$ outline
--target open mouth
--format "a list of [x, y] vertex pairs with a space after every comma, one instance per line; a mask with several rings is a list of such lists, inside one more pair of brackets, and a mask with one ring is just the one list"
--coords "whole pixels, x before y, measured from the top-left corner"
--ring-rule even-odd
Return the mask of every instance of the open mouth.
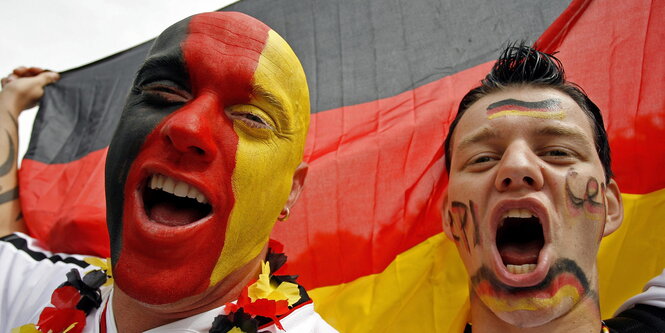
[[532, 272], [536, 269], [540, 252], [544, 245], [544, 238], [543, 229], [539, 218], [529, 209], [510, 209], [504, 212], [498, 227], [496, 237], [496, 245], [502, 260], [508, 272], [515, 274], [524, 274]]
[[211, 214], [212, 208], [207, 197], [199, 190], [195, 187], [187, 183], [159, 174], [155, 174], [147, 178], [147, 183], [143, 191], [143, 198], [146, 215], [153, 221], [162, 224], [170, 226], [183, 226], [197, 221]]

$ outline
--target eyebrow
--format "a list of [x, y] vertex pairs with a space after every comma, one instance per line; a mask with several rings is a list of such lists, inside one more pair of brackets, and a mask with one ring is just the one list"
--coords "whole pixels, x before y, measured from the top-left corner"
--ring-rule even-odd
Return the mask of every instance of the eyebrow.
[[149, 58], [140, 68], [137, 73], [136, 82], [139, 86], [149, 77], [153, 74], [157, 73], [159, 76], [163, 76], [163, 74], [167, 74], [169, 76], [174, 76], [177, 78], [176, 83], [181, 83], [180, 80], [189, 78], [188, 76], [181, 58], [177, 56], [170, 55], [168, 56], [162, 56]]
[[262, 87], [258, 85], [254, 85], [253, 88], [253, 93], [259, 97], [263, 98], [263, 99], [274, 107], [280, 110], [281, 111], [285, 110], [284, 106], [280, 99], [270, 92]]
[[[581, 146], [585, 146], [587, 142], [587, 137], [579, 129], [557, 126], [545, 126], [537, 129], [533, 132], [536, 136], [563, 137], [567, 137]], [[484, 127], [475, 133], [463, 139], [457, 146], [457, 150], [462, 150], [474, 144], [498, 138], [500, 137], [500, 133], [493, 129], [488, 127]]]
[[581, 131], [574, 128], [563, 127], [557, 126], [546, 126], [536, 130], [535, 134], [539, 136], [562, 137], [566, 137], [570, 138], [574, 141], [581, 145], [587, 143], [587, 137]]
[[457, 147], [457, 150], [462, 150], [472, 145], [480, 142], [485, 141], [499, 137], [499, 134], [493, 129], [488, 127], [484, 127], [478, 131], [470, 136], [467, 137], [462, 140]]

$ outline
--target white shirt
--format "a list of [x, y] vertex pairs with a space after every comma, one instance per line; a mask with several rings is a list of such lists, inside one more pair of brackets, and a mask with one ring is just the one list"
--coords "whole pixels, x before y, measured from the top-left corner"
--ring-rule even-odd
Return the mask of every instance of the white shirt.
[[648, 282], [644, 287], [643, 292], [629, 299], [616, 311], [615, 315], [636, 305], [637, 304], [645, 304], [661, 308], [665, 308], [665, 269], [663, 272]]
[[[53, 291], [66, 280], [66, 275], [72, 268], [78, 270], [81, 275], [98, 268], [88, 265], [83, 260], [84, 256], [52, 253], [43, 249], [39, 242], [23, 234], [18, 233], [7, 237], [0, 244], [0, 332], [8, 332], [13, 328], [32, 323], [37, 323], [41, 312], [46, 306], [51, 306], [50, 301]], [[279, 320], [287, 333], [315, 332], [319, 333], [337, 332], [314, 311], [313, 303], [308, 303], [301, 306]], [[167, 332], [208, 332], [215, 317], [222, 313], [223, 306], [206, 312], [146, 331], [150, 333]], [[102, 306], [88, 314], [84, 332], [99, 333], [102, 312], [106, 309], [106, 325], [107, 333], [117, 333], [112, 307], [112, 287], [102, 287]], [[260, 330], [271, 332], [282, 332], [273, 324]]]

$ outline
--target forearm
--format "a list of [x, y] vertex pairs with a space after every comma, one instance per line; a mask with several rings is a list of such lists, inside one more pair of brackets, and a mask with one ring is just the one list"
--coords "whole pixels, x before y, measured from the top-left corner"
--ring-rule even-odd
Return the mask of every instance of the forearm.
[[0, 94], [0, 237], [16, 231], [26, 232], [26, 228], [22, 217], [19, 198], [17, 156], [18, 158], [18, 123], [17, 119], [20, 112], [12, 95], [6, 94], [3, 90]]

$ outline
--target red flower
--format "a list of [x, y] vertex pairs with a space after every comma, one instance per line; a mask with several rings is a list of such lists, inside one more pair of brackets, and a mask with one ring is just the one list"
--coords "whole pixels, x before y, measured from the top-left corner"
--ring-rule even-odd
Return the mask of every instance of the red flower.
[[288, 304], [288, 300], [283, 300], [277, 301], [265, 299], [257, 299], [257, 300], [246, 305], [243, 308], [245, 312], [252, 315], [256, 315], [271, 318], [279, 329], [284, 330], [277, 316], [289, 312]]
[[56, 307], [46, 307], [40, 315], [37, 325], [40, 331], [45, 332], [51, 331], [58, 333], [64, 332], [73, 333], [81, 333], [84, 327], [86, 320], [86, 315], [84, 311], [76, 309], [76, 306], [80, 300], [81, 296], [78, 290], [71, 286], [65, 286], [56, 289], [53, 293], [51, 299], [51, 303]]
[[[47, 332], [51, 331], [57, 333], [65, 332], [70, 333], [81, 333], [85, 327], [86, 315], [83, 311], [76, 309], [61, 309], [50, 307], [46, 307], [41, 314], [37, 326], [41, 332]], [[75, 325], [71, 327], [74, 323]]]

